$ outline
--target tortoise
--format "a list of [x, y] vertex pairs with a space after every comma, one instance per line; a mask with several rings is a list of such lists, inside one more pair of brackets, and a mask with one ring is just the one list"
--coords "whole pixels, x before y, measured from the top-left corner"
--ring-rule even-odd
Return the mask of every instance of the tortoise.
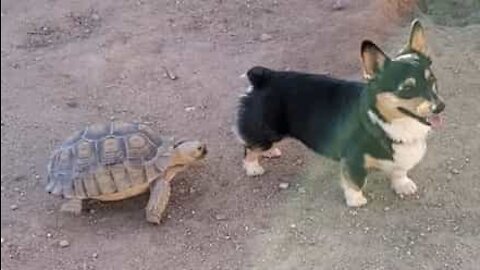
[[183, 170], [196, 161], [204, 158], [207, 153], [206, 145], [198, 141], [182, 141], [175, 143], [172, 137], [159, 136], [147, 125], [138, 123], [116, 122], [93, 124], [74, 134], [52, 153], [48, 166], [48, 181], [46, 187], [46, 191], [53, 194], [62, 196], [69, 200], [61, 206], [61, 211], [80, 215], [84, 200], [93, 199], [103, 201], [114, 201], [126, 199], [146, 192], [150, 189], [150, 195], [146, 208], [146, 218], [149, 223], [159, 223], [169, 200], [171, 188], [170, 184], [175, 175]]

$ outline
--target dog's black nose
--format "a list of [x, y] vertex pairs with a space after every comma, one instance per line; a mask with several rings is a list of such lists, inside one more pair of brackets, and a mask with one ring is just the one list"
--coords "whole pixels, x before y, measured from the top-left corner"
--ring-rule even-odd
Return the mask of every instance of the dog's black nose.
[[445, 103], [441, 102], [437, 103], [439, 104], [436, 104], [432, 112], [435, 114], [438, 114], [442, 112], [445, 108]]

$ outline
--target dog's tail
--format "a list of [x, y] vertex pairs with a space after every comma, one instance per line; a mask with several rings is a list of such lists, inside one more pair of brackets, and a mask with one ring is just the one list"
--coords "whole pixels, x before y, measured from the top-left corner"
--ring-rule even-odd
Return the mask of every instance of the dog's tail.
[[250, 82], [255, 90], [260, 90], [270, 79], [273, 73], [273, 71], [264, 67], [258, 66], [256, 66], [248, 70], [246, 74]]

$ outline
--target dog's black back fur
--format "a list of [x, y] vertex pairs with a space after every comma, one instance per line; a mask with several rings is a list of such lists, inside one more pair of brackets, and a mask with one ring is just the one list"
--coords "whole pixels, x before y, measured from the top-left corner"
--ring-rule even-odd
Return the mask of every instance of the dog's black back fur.
[[[294, 137], [316, 152], [323, 155], [336, 160], [347, 157], [347, 162], [363, 163], [363, 154], [368, 152], [377, 157], [388, 159], [392, 159], [391, 142], [381, 129], [366, 120], [366, 110], [362, 110], [362, 102], [367, 102], [368, 95], [364, 95], [365, 83], [335, 79], [328, 76], [293, 72], [274, 71], [263, 67], [254, 67], [248, 71], [247, 75], [254, 89], [241, 98], [238, 119], [238, 130], [247, 147], [251, 149], [258, 148], [262, 150], [269, 149], [273, 143], [278, 141], [285, 137]], [[362, 164], [356, 164], [352, 167], [362, 166]]]

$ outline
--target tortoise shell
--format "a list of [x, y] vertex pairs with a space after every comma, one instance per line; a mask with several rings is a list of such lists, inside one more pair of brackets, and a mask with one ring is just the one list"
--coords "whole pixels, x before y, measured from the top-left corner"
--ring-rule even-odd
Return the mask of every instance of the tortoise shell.
[[155, 134], [152, 129], [143, 124], [119, 122], [114, 122], [106, 124], [94, 124], [74, 134], [63, 143], [52, 155], [48, 167], [48, 182], [45, 191], [57, 195], [62, 195], [66, 198], [86, 199], [91, 198], [103, 200], [116, 200], [130, 197], [146, 191], [149, 183], [161, 176], [168, 162], [169, 152], [172, 148], [173, 140], [161, 137]]

